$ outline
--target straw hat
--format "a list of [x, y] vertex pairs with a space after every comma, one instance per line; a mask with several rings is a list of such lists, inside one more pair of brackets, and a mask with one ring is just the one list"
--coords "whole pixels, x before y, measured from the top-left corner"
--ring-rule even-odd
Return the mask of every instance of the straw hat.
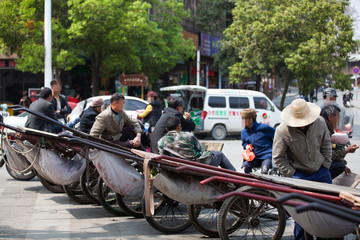
[[283, 122], [287, 125], [291, 127], [301, 127], [306, 126], [314, 122], [319, 116], [321, 110], [319, 106], [313, 103], [309, 103], [307, 102], [303, 99], [294, 99], [291, 104], [284, 109], [281, 114], [281, 118]]

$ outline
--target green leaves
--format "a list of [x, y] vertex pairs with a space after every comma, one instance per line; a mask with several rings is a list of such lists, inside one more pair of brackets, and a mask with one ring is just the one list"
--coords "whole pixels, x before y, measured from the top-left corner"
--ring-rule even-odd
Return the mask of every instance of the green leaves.
[[[183, 9], [183, 4], [176, 0], [153, 0], [149, 1], [135, 0], [69, 0], [65, 1], [53, 1], [52, 14], [53, 66], [62, 69], [69, 70], [80, 64], [85, 64], [85, 59], [91, 59], [93, 94], [97, 94], [100, 78], [116, 77], [123, 72], [130, 73], [143, 73], [148, 75], [150, 82], [156, 80], [159, 75], [167, 71], [181, 61], [194, 56], [194, 47], [191, 41], [185, 41], [181, 35], [182, 28], [180, 23], [189, 13]], [[0, 0], [0, 37], [1, 49], [9, 53], [17, 53], [20, 57], [16, 68], [26, 71], [38, 72], [43, 71], [44, 52], [43, 43], [43, 16], [44, 0]]]
[[307, 0], [235, 0], [236, 6], [233, 12], [234, 20], [231, 26], [225, 30], [226, 39], [237, 51], [241, 60], [230, 68], [230, 79], [238, 82], [254, 73], [267, 73], [274, 67], [275, 73], [281, 77], [294, 76], [301, 82], [299, 86], [304, 86], [304, 93], [308, 92], [327, 75], [338, 73], [340, 68], [344, 66], [347, 55], [354, 47], [351, 17], [345, 14], [346, 7], [350, 4], [348, 0], [319, 0], [315, 1]]

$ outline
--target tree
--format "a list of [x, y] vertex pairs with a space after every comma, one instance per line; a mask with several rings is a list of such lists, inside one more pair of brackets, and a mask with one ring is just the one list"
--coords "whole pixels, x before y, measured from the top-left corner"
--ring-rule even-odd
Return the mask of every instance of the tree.
[[349, 4], [348, 0], [260, 0], [236, 0], [236, 6], [233, 12], [234, 20], [231, 26], [225, 32], [226, 38], [238, 52], [241, 60], [233, 65], [230, 72], [230, 79], [234, 81], [241, 81], [239, 78], [248, 76], [249, 72], [255, 74], [268, 73], [273, 68], [275, 74], [282, 78], [285, 86], [280, 106], [282, 108], [290, 81], [296, 77], [304, 91], [309, 91], [327, 75], [331, 74], [337, 75], [346, 63], [347, 55], [354, 47], [352, 24], [351, 16], [344, 14]]
[[[53, 17], [52, 21], [53, 35], [53, 66], [62, 69], [69, 70], [79, 64], [85, 64], [85, 58], [90, 60], [92, 75], [92, 95], [98, 95], [100, 77], [115, 77], [123, 73], [140, 73], [149, 74], [149, 81], [154, 81], [162, 73], [167, 71], [181, 61], [194, 56], [194, 48], [192, 43], [183, 39], [181, 32], [181, 19], [187, 16], [187, 12], [183, 10], [183, 4], [175, 0], [162, 1], [158, 0], [141, 1], [125, 0], [69, 0], [65, 1], [53, 1]], [[43, 11], [44, 5], [43, 0], [0, 0], [0, 9], [0, 28], [5, 31], [0, 34], [0, 41], [3, 53], [17, 53], [19, 56], [17, 68], [23, 71], [39, 72], [44, 70], [43, 23]], [[155, 14], [149, 15], [150, 9]]]

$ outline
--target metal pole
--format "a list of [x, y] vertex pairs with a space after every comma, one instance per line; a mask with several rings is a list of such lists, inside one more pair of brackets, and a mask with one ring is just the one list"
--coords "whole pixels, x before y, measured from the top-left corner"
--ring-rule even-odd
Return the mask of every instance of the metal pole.
[[51, 37], [51, 0], [45, 0], [44, 15], [44, 39], [45, 55], [45, 59], [44, 80], [44, 86], [46, 87], [50, 87], [50, 83], [52, 80], [52, 64], [51, 59], [52, 55], [51, 42], [52, 42]]
[[206, 88], [209, 88], [209, 78], [208, 77], [209, 67], [207, 63], [206, 68], [206, 74], [205, 72], [206, 76], [205, 74], [206, 78]]
[[197, 51], [197, 86], [200, 86], [200, 47]]
[[218, 80], [218, 88], [221, 89], [222, 76], [221, 75], [221, 70], [219, 67]]

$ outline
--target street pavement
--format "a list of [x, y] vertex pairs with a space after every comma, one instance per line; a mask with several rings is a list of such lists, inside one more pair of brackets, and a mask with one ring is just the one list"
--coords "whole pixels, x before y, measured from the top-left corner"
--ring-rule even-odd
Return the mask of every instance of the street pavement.
[[[185, 239], [189, 240], [196, 239], [202, 239], [206, 237], [199, 233], [192, 227], [179, 234], [172, 235], [168, 235], [161, 233], [154, 229], [147, 223], [145, 219], [138, 219], [131, 217], [117, 217], [112, 215], [106, 211], [100, 206], [96, 205], [81, 205], [74, 202], [68, 198], [66, 194], [56, 194], [47, 191], [36, 178], [30, 181], [17, 181], [12, 179], [8, 174], [4, 166], [0, 171], [0, 239], [117, 239]], [[241, 155], [242, 151], [241, 140], [237, 136], [221, 141], [214, 141], [224, 143], [223, 151], [237, 169], [240, 170], [242, 160]], [[355, 144], [360, 144], [360, 101], [352, 101], [354, 107], [346, 110], [355, 115], [353, 138], [350, 140]], [[359, 149], [356, 153], [346, 155], [348, 166], [355, 172], [360, 173], [360, 165], [358, 162], [360, 151]], [[293, 220], [288, 219], [283, 239], [293, 239]], [[298, 95], [293, 93], [290, 97], [289, 95], [286, 103], [291, 103]], [[205, 141], [213, 141], [213, 140], [206, 139]], [[278, 100], [274, 98], [274, 103]], [[317, 104], [321, 105], [320, 100]]]

